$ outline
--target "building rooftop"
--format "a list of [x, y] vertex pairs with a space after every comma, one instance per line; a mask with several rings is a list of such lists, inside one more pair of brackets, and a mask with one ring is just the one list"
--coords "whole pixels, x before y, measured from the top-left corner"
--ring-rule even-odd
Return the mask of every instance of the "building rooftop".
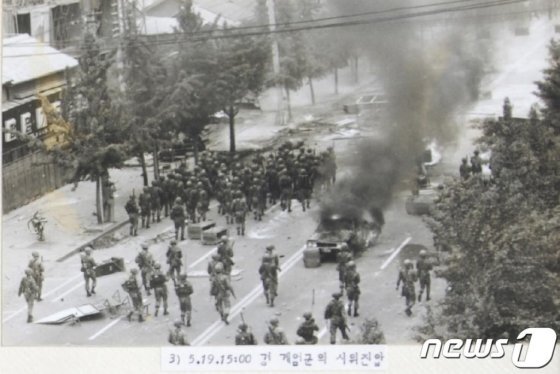
[[68, 67], [74, 67], [78, 65], [78, 60], [51, 47], [26, 34], [20, 34], [20, 35], [9, 37], [3, 39], [2, 74], [2, 83], [3, 85], [9, 82], [16, 84], [40, 78], [56, 72], [63, 71]]

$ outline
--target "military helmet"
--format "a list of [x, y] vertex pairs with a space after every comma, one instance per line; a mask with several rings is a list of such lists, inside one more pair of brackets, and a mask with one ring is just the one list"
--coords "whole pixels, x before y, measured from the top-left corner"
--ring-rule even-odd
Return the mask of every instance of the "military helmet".
[[303, 314], [303, 317], [307, 320], [311, 319], [312, 318], [312, 314], [309, 312], [307, 312]]
[[347, 263], [347, 267], [355, 268], [356, 267], [356, 263], [354, 261], [350, 261]]
[[155, 269], [160, 269], [161, 268], [161, 264], [159, 263], [155, 263], [154, 266]]
[[412, 267], [413, 265], [412, 260], [408, 259], [405, 259], [404, 262], [405, 267]]
[[174, 323], [174, 326], [176, 327], [180, 327], [184, 324], [183, 323], [181, 320], [176, 320]]
[[32, 254], [32, 256], [37, 258], [38, 256], [39, 258], [39, 253], [37, 251], [33, 251]]
[[277, 326], [279, 324], [279, 320], [277, 318], [274, 318], [270, 319], [269, 323], [274, 326]]
[[34, 272], [30, 269], [25, 269], [25, 274], [28, 275], [32, 275], [33, 273]]
[[187, 275], [185, 272], [184, 274], [180, 274], [179, 277], [180, 280], [185, 280], [187, 279]]
[[219, 263], [215, 265], [214, 270], [215, 272], [219, 272], [223, 271], [223, 264], [221, 263]]
[[346, 243], [342, 243], [340, 247], [340, 250], [344, 251], [349, 249], [348, 245]]
[[177, 197], [175, 200], [176, 205], [177, 204], [181, 204], [182, 202], [182, 201], [181, 197]]
[[419, 255], [423, 257], [427, 255], [427, 251], [425, 249], [421, 249], [423, 250], [420, 250]]
[[275, 246], [274, 245], [270, 245], [266, 247], [266, 251], [271, 251], [275, 249]]
[[143, 250], [147, 250], [149, 247], [146, 243], [142, 243], [141, 246], [141, 247]]
[[136, 275], [138, 273], [138, 269], [134, 268], [130, 270], [130, 273]]
[[238, 328], [243, 331], [246, 331], [248, 327], [249, 326], [245, 323], [240, 323], [242, 324], [239, 324]]
[[214, 260], [220, 260], [220, 255], [216, 253], [214, 254], [210, 257]]
[[467, 163], [467, 159], [466, 158], [462, 158], [462, 163]]
[[173, 245], [177, 245], [177, 240], [174, 239], [170, 241], [170, 244]]
[[85, 253], [89, 255], [90, 254], [92, 253], [92, 248], [88, 246], [88, 247], [85, 248]]
[[336, 299], [338, 299], [343, 295], [339, 292], [336, 292], [332, 294], [332, 297]]

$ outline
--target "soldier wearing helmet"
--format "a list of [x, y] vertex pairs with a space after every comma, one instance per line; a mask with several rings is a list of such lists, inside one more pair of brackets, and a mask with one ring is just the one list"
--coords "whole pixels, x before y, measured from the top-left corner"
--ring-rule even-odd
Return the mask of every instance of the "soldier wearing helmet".
[[341, 332], [343, 339], [348, 340], [349, 338], [346, 332], [347, 328], [347, 324], [343, 301], [339, 300], [342, 296], [341, 292], [337, 292], [332, 294], [333, 299], [330, 301], [325, 310], [324, 317], [330, 321], [329, 329], [330, 335], [330, 344], [336, 344], [336, 333], [338, 329]]
[[176, 278], [181, 274], [181, 268], [183, 264], [183, 257], [181, 249], [177, 244], [177, 240], [171, 240], [170, 245], [167, 252], [166, 251], [167, 262], [169, 266], [168, 273], [173, 281], [176, 284]]
[[29, 267], [25, 271], [25, 276], [21, 279], [19, 288], [18, 292], [18, 296], [24, 295], [27, 305], [27, 313], [28, 311], [27, 323], [33, 322], [33, 311], [34, 301], [36, 300], [38, 292], [38, 287], [34, 279], [33, 272]]
[[462, 162], [460, 166], [459, 171], [461, 178], [465, 180], [469, 178], [471, 173], [471, 168], [468, 164], [467, 162], [467, 158], [462, 158]]
[[346, 276], [347, 270], [347, 264], [353, 260], [353, 256], [347, 244], [343, 243], [340, 248], [339, 252], [337, 254], [337, 265], [336, 269], [339, 274], [339, 279], [341, 291], [343, 291], [345, 287]]
[[174, 322], [175, 330], [170, 332], [168, 339], [168, 342], [173, 345], [188, 346], [190, 345], [187, 340], [182, 330], [182, 322], [178, 320]]
[[291, 212], [291, 201], [293, 193], [293, 181], [288, 172], [285, 168], [280, 172], [278, 181], [280, 190], [280, 201], [281, 207], [283, 211], [288, 210], [288, 212]]
[[264, 292], [266, 299], [267, 305], [274, 306], [274, 301], [278, 294], [278, 274], [280, 270], [279, 264], [279, 260], [277, 255], [273, 253], [274, 248], [273, 244], [266, 247], [266, 254], [267, 255], [263, 256], [261, 265], [258, 270], [262, 283]]
[[237, 235], [245, 235], [245, 220], [248, 209], [246, 202], [241, 191], [236, 191], [235, 196], [236, 196], [233, 200], [231, 204], [231, 208], [233, 215], [235, 219]]
[[220, 315], [222, 320], [227, 324], [229, 324], [228, 317], [230, 310], [231, 305], [230, 298], [230, 294], [236, 297], [232, 287], [228, 276], [222, 273], [224, 269], [222, 263], [217, 263], [214, 267], [214, 275], [211, 282], [210, 294], [215, 297], [216, 302], [215, 305], [216, 309]]
[[405, 259], [403, 263], [403, 267], [399, 271], [399, 276], [397, 281], [397, 285], [396, 289], [398, 290], [401, 282], [403, 283], [402, 291], [401, 292], [401, 296], [405, 297], [405, 312], [407, 316], [411, 316], [412, 312], [412, 308], [416, 302], [415, 285], [414, 283], [417, 281], [417, 274], [413, 267], [413, 262], [409, 259]]
[[[92, 255], [92, 250], [91, 246], [85, 247], [85, 253], [81, 255], [81, 271], [83, 271], [87, 298], [88, 297], [95, 293], [96, 281], [96, 277], [95, 268], [97, 265]], [[90, 287], [90, 279], [91, 281], [91, 290]]]
[[217, 249], [217, 253], [220, 259], [219, 261], [223, 264], [224, 268], [224, 273], [230, 277], [233, 266], [235, 263], [233, 260], [233, 241], [228, 237], [223, 237], [218, 245]]
[[130, 269], [130, 275], [128, 279], [122, 284], [122, 288], [128, 293], [131, 301], [133, 309], [129, 313], [126, 317], [130, 322], [134, 313], [138, 313], [138, 322], [144, 322], [143, 311], [143, 302], [138, 282], [136, 278], [138, 271], [136, 268]]
[[245, 323], [241, 323], [238, 327], [237, 333], [235, 339], [235, 345], [257, 345], [257, 341], [254, 335], [249, 329], [248, 325]]
[[36, 251], [32, 251], [32, 258], [29, 263], [28, 268], [32, 270], [33, 277], [37, 286], [37, 301], [42, 301], [41, 295], [42, 293], [42, 287], [44, 279], [44, 267], [41, 260], [39, 253]]
[[190, 295], [194, 293], [192, 285], [187, 279], [187, 274], [181, 274], [178, 281], [175, 286], [175, 291], [179, 301], [180, 310], [181, 314], [181, 320], [184, 324], [186, 319], [186, 326], [189, 327], [191, 326], [191, 319], [192, 307]]
[[186, 217], [184, 208], [182, 203], [182, 199], [179, 197], [177, 197], [173, 206], [170, 213], [170, 219], [174, 222], [175, 232], [175, 240], [179, 240], [179, 233], [180, 235], [180, 239], [181, 241], [185, 239], [184, 235], [185, 227], [185, 223]]
[[279, 326], [279, 320], [276, 318], [272, 318], [268, 324], [268, 330], [264, 337], [265, 343], [269, 345], [287, 345], [289, 344], [286, 336], [283, 330]]
[[[211, 257], [211, 259], [208, 263], [207, 270], [209, 277], [210, 282], [211, 284], [216, 273], [215, 271], [216, 265], [221, 264], [221, 257], [218, 253], [214, 253]], [[223, 268], [223, 263], [222, 266]]]
[[418, 297], [418, 302], [421, 301], [424, 290], [426, 290], [426, 301], [430, 301], [430, 296], [431, 276], [430, 272], [433, 268], [432, 265], [428, 259], [426, 250], [422, 249], [419, 253], [419, 258], [416, 263], [416, 268], [420, 285], [420, 289]]
[[319, 328], [314, 319], [311, 313], [308, 312], [303, 314], [304, 321], [300, 325], [297, 330], [297, 335], [303, 338], [297, 341], [296, 340], [296, 344], [300, 344], [311, 345], [317, 344], [318, 340], [319, 339], [315, 336], [315, 332], [319, 330]]
[[136, 236], [137, 234], [138, 222], [139, 208], [136, 202], [135, 196], [131, 194], [128, 201], [125, 205], [125, 209], [127, 213], [129, 218], [130, 228], [130, 236]]
[[473, 175], [479, 174], [482, 173], [482, 160], [479, 154], [480, 152], [477, 150], [475, 150], [473, 155], [470, 160], [471, 164], [471, 171]]
[[153, 272], [153, 268], [155, 261], [153, 257], [152, 253], [149, 252], [149, 248], [147, 244], [143, 243], [141, 246], [142, 250], [137, 256], [135, 260], [139, 267], [141, 271], [142, 279], [142, 283], [149, 297], [151, 295], [150, 288], [150, 283]]
[[141, 213], [141, 222], [142, 228], [150, 228], [151, 215], [152, 209], [151, 190], [149, 186], [145, 186], [142, 192], [139, 196], [139, 204]]
[[345, 277], [345, 282], [346, 292], [348, 300], [348, 316], [352, 316], [352, 307], [353, 309], [353, 316], [355, 317], [359, 316], [358, 312], [359, 306], [359, 297], [361, 292], [359, 286], [360, 280], [360, 276], [356, 269], [356, 265], [354, 261], [347, 262], [347, 271]]
[[161, 263], [154, 263], [154, 270], [150, 282], [150, 286], [154, 291], [156, 303], [154, 316], [157, 317], [161, 303], [163, 300], [164, 315], [168, 315], [168, 291], [166, 283], [168, 279], [161, 269]]

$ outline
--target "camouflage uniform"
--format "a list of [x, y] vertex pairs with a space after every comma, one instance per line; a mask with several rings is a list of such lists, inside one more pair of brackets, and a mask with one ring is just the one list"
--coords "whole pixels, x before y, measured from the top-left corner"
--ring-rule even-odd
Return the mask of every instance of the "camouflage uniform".
[[242, 196], [241, 191], [236, 194], [237, 197], [232, 201], [232, 211], [234, 215], [235, 219], [237, 234], [240, 235], [245, 235], [245, 218], [247, 210], [247, 206]]
[[21, 296], [23, 294], [27, 303], [28, 311], [28, 315], [27, 322], [29, 323], [33, 321], [33, 310], [34, 302], [37, 297], [38, 288], [33, 277], [33, 273], [31, 269], [25, 269], [25, 275], [21, 280], [18, 292], [18, 296]]
[[361, 292], [359, 286], [360, 280], [360, 276], [356, 270], [356, 266], [354, 261], [350, 261], [347, 265], [348, 265], [348, 269], [346, 273], [345, 280], [346, 291], [348, 300], [348, 315], [351, 316], [352, 306], [354, 310], [354, 317], [359, 316], [358, 312], [359, 304], [359, 297]]
[[180, 275], [178, 283], [175, 286], [175, 291], [177, 296], [179, 300], [180, 309], [181, 313], [181, 320], [184, 324], [186, 315], [186, 323], [187, 327], [191, 327], [191, 317], [192, 307], [190, 295], [193, 294], [193, 288], [191, 284], [187, 279], [187, 275], [185, 274]]
[[129, 294], [130, 299], [132, 303], [132, 309], [127, 316], [127, 318], [130, 322], [134, 312], [138, 313], [139, 317], [139, 322], [144, 322], [143, 311], [143, 302], [139, 286], [136, 277], [138, 270], [136, 269], [132, 269], [129, 278], [122, 284], [122, 288]]
[[161, 222], [161, 216], [162, 202], [161, 198], [163, 193], [162, 189], [157, 181], [152, 181], [152, 187], [150, 190], [151, 209], [152, 215], [152, 222]]
[[237, 334], [235, 338], [235, 345], [257, 345], [257, 341], [252, 332], [248, 331], [248, 327], [246, 323], [241, 323], [239, 326]]
[[159, 309], [161, 301], [163, 301], [164, 315], [168, 315], [168, 291], [166, 283], [168, 279], [165, 274], [161, 270], [161, 266], [158, 262], [154, 266], [155, 269], [152, 275], [151, 279], [150, 286], [154, 291], [156, 303], [155, 306], [155, 316], [158, 316]]
[[142, 279], [142, 283], [147, 293], [147, 295], [151, 295], [150, 288], [150, 284], [151, 278], [153, 271], [153, 267], [155, 263], [154, 259], [152, 255], [148, 250], [148, 245], [142, 243], [142, 250], [137, 256], [135, 260], [139, 267], [141, 271]]
[[129, 217], [130, 229], [130, 235], [132, 236], [136, 236], [137, 234], [139, 209], [135, 199], [134, 195], [131, 195], [128, 202], [126, 203], [125, 208], [126, 211]]
[[347, 267], [348, 262], [353, 261], [353, 256], [347, 244], [343, 244], [340, 250], [337, 255], [337, 265], [336, 269], [339, 273], [339, 277], [340, 285], [341, 290], [344, 290], [345, 286]]
[[278, 326], [279, 322], [278, 319], [275, 318], [269, 321], [268, 330], [264, 337], [265, 343], [269, 345], [287, 345], [289, 344], [287, 340], [286, 336], [283, 330]]
[[259, 271], [260, 277], [263, 285], [264, 293], [266, 298], [267, 304], [273, 307], [274, 305], [274, 298], [278, 295], [277, 291], [278, 285], [278, 275], [279, 269], [278, 265], [274, 262], [274, 257], [270, 256], [264, 256]]
[[292, 187], [292, 180], [285, 169], [281, 173], [279, 177], [279, 184], [281, 193], [280, 196], [281, 207], [283, 211], [288, 209], [288, 212], [291, 212]]
[[429, 301], [430, 299], [430, 295], [431, 277], [430, 272], [432, 269], [432, 265], [427, 258], [427, 254], [425, 250], [420, 250], [420, 257], [417, 261], [416, 266], [417, 271], [420, 285], [420, 291], [418, 297], [418, 301], [420, 302], [422, 298], [422, 294], [426, 288], [426, 300]]
[[150, 188], [146, 186], [143, 190], [139, 197], [139, 204], [141, 211], [141, 220], [142, 228], [150, 228], [151, 210], [152, 209], [151, 204], [151, 197]]
[[185, 346], [189, 346], [190, 345], [181, 329], [181, 325], [182, 325], [181, 321], [176, 321], [173, 325], [177, 328], [174, 331], [170, 331], [169, 337], [168, 338], [168, 342], [173, 345]]
[[31, 269], [33, 277], [35, 281], [37, 288], [37, 301], [42, 301], [41, 295], [42, 293], [42, 287], [44, 279], [44, 268], [40, 259], [39, 253], [35, 251], [32, 254], [32, 258], [28, 264], [28, 268]]
[[297, 340], [296, 344], [313, 345], [318, 343], [318, 339], [315, 335], [315, 331], [320, 330], [310, 312], [303, 315], [304, 321], [300, 325], [297, 330], [296, 334], [302, 338], [302, 340]]
[[184, 234], [185, 228], [185, 221], [186, 217], [185, 215], [185, 211], [183, 207], [181, 198], [177, 197], [174, 205], [171, 211], [170, 216], [174, 223], [175, 229], [175, 240], [179, 240], [179, 233], [180, 235], [180, 240], [185, 240]]
[[169, 265], [168, 275], [171, 277], [174, 283], [176, 282], [176, 276], [177, 278], [181, 275], [182, 260], [183, 256], [181, 250], [178, 246], [176, 240], [172, 240], [166, 254], [167, 262]]
[[[91, 255], [91, 248], [86, 248], [85, 253], [81, 257], [81, 270], [84, 274], [85, 285], [86, 291], [87, 296], [89, 297], [93, 294], [95, 294], [96, 280], [95, 268], [97, 264]], [[91, 279], [92, 286], [90, 291], [89, 285]]]
[[215, 274], [213, 278], [210, 291], [211, 295], [215, 297], [216, 301], [215, 306], [223, 321], [227, 324], [229, 324], [228, 317], [230, 310], [231, 305], [230, 298], [230, 294], [235, 296], [233, 289], [228, 278], [223, 272], [223, 267], [221, 264], [217, 264], [214, 269]]
[[397, 291], [401, 282], [403, 283], [401, 295], [405, 297], [405, 306], [406, 304], [405, 312], [409, 317], [412, 313], [411, 310], [415, 303], [416, 302], [415, 285], [414, 283], [417, 281], [417, 276], [416, 272], [413, 268], [412, 262], [408, 259], [404, 260], [404, 265], [399, 271], [399, 276], [397, 282]]
[[345, 314], [344, 305], [340, 299], [341, 295], [340, 293], [336, 293], [332, 295], [334, 299], [330, 301], [325, 310], [324, 317], [330, 320], [330, 326], [329, 330], [330, 334], [330, 344], [336, 344], [336, 335], [337, 329], [341, 331], [343, 339], [348, 340], [349, 338], [346, 332], [347, 327]]

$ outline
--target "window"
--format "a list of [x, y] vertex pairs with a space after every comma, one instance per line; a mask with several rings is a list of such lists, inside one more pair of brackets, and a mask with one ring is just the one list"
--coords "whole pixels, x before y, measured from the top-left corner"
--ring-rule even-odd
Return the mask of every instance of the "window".
[[[7, 130], [17, 130], [17, 122], [15, 118], [11, 118], [5, 121], [4, 122], [4, 128]], [[13, 134], [7, 132], [3, 135], [5, 135], [5, 142], [7, 143], [12, 141], [16, 139], [16, 136]]]

